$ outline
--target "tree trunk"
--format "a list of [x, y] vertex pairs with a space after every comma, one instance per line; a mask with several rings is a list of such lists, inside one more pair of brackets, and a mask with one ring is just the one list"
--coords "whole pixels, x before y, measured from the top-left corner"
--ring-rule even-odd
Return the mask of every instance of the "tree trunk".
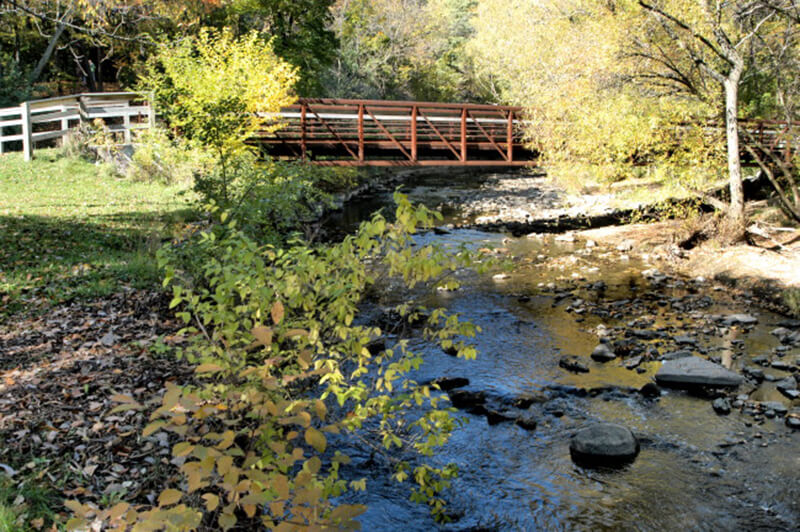
[[738, 89], [741, 70], [735, 67], [724, 82], [727, 149], [728, 170], [729, 174], [730, 202], [728, 216], [733, 229], [744, 231], [745, 226], [744, 211], [744, 194], [741, 167], [738, 128]]
[[29, 81], [32, 84], [38, 80], [47, 64], [48, 64], [59, 39], [66, 27], [64, 19], [60, 19], [58, 23], [55, 32], [51, 37], [47, 47], [30, 76]]

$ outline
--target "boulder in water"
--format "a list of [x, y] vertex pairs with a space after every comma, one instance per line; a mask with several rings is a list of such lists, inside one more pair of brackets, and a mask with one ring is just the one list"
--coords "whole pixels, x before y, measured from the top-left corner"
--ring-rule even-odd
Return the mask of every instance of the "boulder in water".
[[719, 365], [698, 357], [692, 356], [665, 362], [655, 376], [657, 384], [665, 386], [680, 387], [707, 386], [712, 387], [736, 387], [744, 381], [741, 376]]
[[642, 386], [639, 391], [644, 397], [651, 398], [657, 398], [661, 396], [661, 391], [659, 387], [655, 383], [649, 382]]
[[718, 398], [712, 403], [712, 407], [717, 414], [722, 415], [726, 415], [730, 414], [731, 410], [731, 406], [729, 401], [725, 398]]
[[629, 462], [635, 458], [639, 451], [639, 442], [629, 429], [620, 425], [608, 423], [599, 423], [583, 429], [574, 435], [570, 443], [570, 451], [573, 461], [580, 465], [615, 466]]
[[433, 381], [433, 384], [437, 384], [442, 391], [447, 391], [463, 387], [468, 386], [470, 383], [469, 379], [461, 377], [441, 377]]

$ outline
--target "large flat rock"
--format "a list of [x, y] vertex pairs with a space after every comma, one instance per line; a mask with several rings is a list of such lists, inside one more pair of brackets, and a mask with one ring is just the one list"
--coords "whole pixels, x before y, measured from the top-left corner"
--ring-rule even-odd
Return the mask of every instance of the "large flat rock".
[[701, 386], [730, 387], [738, 386], [743, 380], [741, 376], [719, 365], [702, 358], [691, 356], [665, 362], [661, 367], [655, 377], [658, 384], [666, 386], [681, 387]]

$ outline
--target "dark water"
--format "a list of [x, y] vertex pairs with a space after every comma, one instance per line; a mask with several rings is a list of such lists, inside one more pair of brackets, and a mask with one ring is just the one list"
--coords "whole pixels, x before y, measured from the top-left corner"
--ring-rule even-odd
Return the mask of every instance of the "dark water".
[[[347, 496], [347, 501], [369, 505], [361, 521], [366, 530], [800, 530], [800, 433], [784, 426], [782, 418], [754, 423], [753, 418], [735, 411], [729, 416], [716, 416], [709, 400], [667, 389], [658, 401], [645, 400], [637, 394], [594, 397], [558, 396], [536, 407], [537, 430], [527, 431], [511, 423], [490, 426], [484, 417], [458, 413], [467, 423], [454, 434], [435, 459], [440, 463], [456, 462], [461, 473], [444, 496], [455, 522], [437, 525], [424, 507], [408, 501], [408, 492], [389, 479], [388, 466], [357, 447], [349, 450], [355, 461], [345, 474], [354, 478], [367, 477], [367, 492]], [[620, 367], [616, 361], [602, 365], [587, 357], [598, 341], [590, 331], [601, 322], [609, 328], [634, 318], [603, 319], [587, 314], [580, 324], [564, 303], [556, 304], [546, 284], [566, 285], [577, 276], [587, 282], [602, 280], [609, 286], [601, 296], [586, 291], [585, 298], [610, 301], [636, 298], [653, 290], [639, 272], [647, 266], [635, 261], [621, 262], [594, 256], [566, 262], [565, 270], [545, 265], [542, 257], [572, 256], [572, 245], [559, 246], [552, 240], [509, 239], [504, 235], [456, 229], [447, 235], [423, 234], [419, 242], [437, 241], [445, 245], [505, 246], [517, 264], [509, 279], [497, 282], [489, 276], [466, 275], [461, 291], [427, 295], [426, 306], [445, 306], [484, 329], [474, 341], [480, 352], [476, 361], [456, 359], [420, 339], [412, 340], [413, 347], [426, 354], [426, 362], [414, 378], [420, 381], [446, 376], [470, 378], [469, 388], [507, 397], [548, 392], [555, 384], [587, 388], [606, 385], [640, 387], [651, 380], [660, 363], [646, 363], [642, 374]], [[568, 449], [570, 436], [578, 429], [599, 420], [627, 425], [642, 439], [642, 450], [635, 462], [619, 470], [588, 470], [571, 463]], [[745, 345], [733, 362], [733, 369], [780, 345], [769, 332], [782, 317], [759, 311], [760, 325], [741, 338]], [[376, 208], [390, 205], [390, 194], [384, 191], [350, 204], [334, 223], [348, 230]], [[458, 188], [475, 186], [474, 180], [458, 185], [446, 181], [408, 188], [412, 200], [425, 201], [433, 207], [458, 194]], [[707, 285], [693, 296], [709, 295], [714, 302], [704, 313], [755, 312]], [[575, 376], [557, 366], [562, 355], [582, 356], [592, 372]], [[654, 317], [656, 326], [680, 326], [692, 318], [665, 306]], [[754, 399], [782, 401], [786, 406], [793, 406], [767, 382], [750, 396]], [[724, 354], [731, 338], [705, 338], [706, 347]], [[676, 296], [687, 295], [686, 284], [658, 288]], [[766, 373], [781, 377], [787, 374], [767, 368]], [[799, 354], [796, 348], [787, 355], [792, 360]]]

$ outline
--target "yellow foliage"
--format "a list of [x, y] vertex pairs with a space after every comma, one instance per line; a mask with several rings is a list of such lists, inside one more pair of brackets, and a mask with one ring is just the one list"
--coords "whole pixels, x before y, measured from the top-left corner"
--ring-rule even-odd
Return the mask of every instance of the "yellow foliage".
[[652, 19], [633, 1], [599, 2], [591, 0], [550, 0], [528, 1], [481, 0], [474, 22], [476, 33], [468, 49], [484, 77], [492, 83], [499, 98], [525, 107], [527, 111], [526, 133], [528, 142], [543, 153], [553, 172], [566, 171], [573, 165], [593, 166], [595, 179], [601, 181], [617, 180], [630, 174], [632, 165], [668, 164], [672, 178], [686, 162], [691, 165], [691, 179], [715, 177], [719, 158], [719, 135], [697, 126], [713, 116], [713, 109], [702, 99], [672, 90], [658, 90], [650, 80], [653, 64], [638, 53], [645, 44], [662, 37], [654, 30]]
[[264, 113], [276, 112], [294, 101], [293, 86], [297, 79], [296, 69], [278, 57], [274, 52], [270, 42], [266, 42], [255, 32], [239, 38], [234, 37], [230, 30], [219, 31], [204, 29], [194, 38], [164, 46], [154, 58], [140, 84], [143, 88], [155, 91], [161, 110], [172, 126], [180, 129], [191, 138], [213, 148], [224, 159], [246, 150], [246, 141], [259, 131], [269, 130], [275, 127]]

